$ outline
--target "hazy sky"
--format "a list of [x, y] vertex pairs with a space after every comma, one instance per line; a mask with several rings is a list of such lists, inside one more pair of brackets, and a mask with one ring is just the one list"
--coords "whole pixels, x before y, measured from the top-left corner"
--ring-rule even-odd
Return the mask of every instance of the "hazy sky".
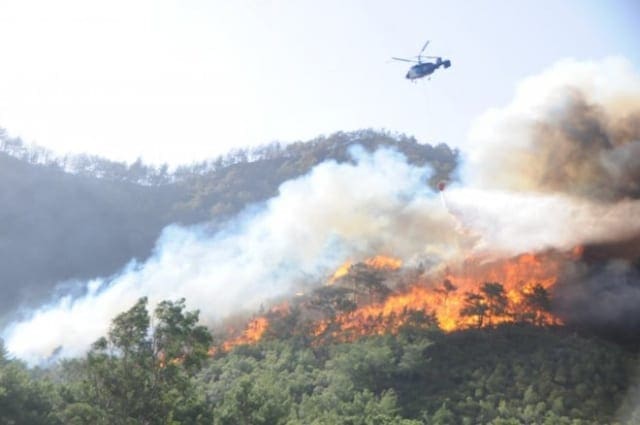
[[[319, 1], [250, 1], [160, 0], [154, 1], [0, 0], [0, 125], [11, 134], [60, 152], [88, 152], [130, 162], [139, 156], [150, 162], [182, 163], [203, 159], [236, 147], [283, 141], [305, 140], [319, 135], [368, 127], [383, 128], [416, 136], [420, 142], [461, 144], [474, 118], [488, 108], [506, 105], [522, 78], [540, 72], [562, 58], [599, 59], [609, 56], [624, 56], [640, 70], [640, 3], [635, 0], [601, 1], [364, 1], [327, 0]], [[413, 84], [404, 79], [408, 64], [388, 61], [391, 56], [414, 56], [427, 39], [432, 40], [427, 53], [451, 59], [453, 67], [436, 73], [431, 80]]]

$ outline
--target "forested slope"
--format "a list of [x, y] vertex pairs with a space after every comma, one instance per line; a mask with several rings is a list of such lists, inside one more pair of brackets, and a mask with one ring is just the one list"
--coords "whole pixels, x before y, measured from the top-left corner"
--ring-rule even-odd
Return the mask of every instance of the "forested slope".
[[57, 282], [74, 278], [87, 278], [112, 273], [132, 258], [141, 257], [151, 250], [154, 240], [163, 226], [171, 220], [171, 207], [179, 196], [175, 187], [148, 187], [126, 182], [115, 182], [92, 177], [71, 175], [53, 167], [31, 165], [0, 152], [0, 283], [3, 293], [0, 303], [0, 312], [20, 301], [37, 299], [45, 295]]
[[506, 325], [493, 328], [471, 329], [444, 335], [428, 316], [402, 327], [398, 333], [367, 337], [348, 343], [335, 342], [318, 345], [300, 335], [272, 332], [255, 345], [239, 345], [228, 353], [206, 354], [212, 337], [196, 323], [197, 315], [185, 311], [183, 302], [161, 303], [155, 311], [154, 331], [149, 333], [150, 319], [143, 299], [138, 304], [115, 319], [107, 337], [96, 342], [87, 356], [43, 370], [28, 371], [18, 362], [0, 355], [0, 423], [43, 424], [330, 424], [366, 425], [370, 424], [439, 425], [472, 424], [514, 425], [521, 424], [575, 425], [636, 424], [640, 417], [635, 398], [637, 355], [595, 337], [575, 334], [567, 328]]

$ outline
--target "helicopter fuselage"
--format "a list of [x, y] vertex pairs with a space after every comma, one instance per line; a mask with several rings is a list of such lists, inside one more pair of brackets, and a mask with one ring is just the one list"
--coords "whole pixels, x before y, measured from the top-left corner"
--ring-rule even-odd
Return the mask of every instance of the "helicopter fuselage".
[[420, 78], [430, 75], [437, 69], [442, 66], [445, 68], [452, 66], [450, 60], [443, 60], [439, 56], [435, 62], [419, 62], [411, 67], [407, 73], [406, 78], [410, 80], [414, 80]]
[[433, 73], [439, 66], [434, 63], [427, 62], [421, 63], [415, 65], [410, 68], [406, 75], [406, 78], [411, 80], [421, 78], [429, 75]]
[[[451, 65], [451, 61], [447, 59], [443, 60], [442, 57], [430, 56], [424, 56], [423, 53], [430, 41], [427, 41], [415, 59], [392, 57], [393, 60], [414, 63], [406, 74], [406, 78], [410, 80], [414, 80], [428, 76], [440, 67], [449, 68]], [[429, 62], [423, 61], [423, 58], [430, 58], [435, 59], [435, 62]]]

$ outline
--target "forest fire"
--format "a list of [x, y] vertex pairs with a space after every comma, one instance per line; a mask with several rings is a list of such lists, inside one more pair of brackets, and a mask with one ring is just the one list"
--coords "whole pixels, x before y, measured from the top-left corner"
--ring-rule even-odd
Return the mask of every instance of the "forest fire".
[[[541, 290], [547, 291], [556, 283], [562, 262], [562, 256], [556, 253], [546, 254], [525, 254], [511, 259], [482, 264], [475, 260], [467, 260], [458, 271], [447, 273], [444, 283], [436, 291], [438, 295], [435, 311], [441, 327], [447, 331], [470, 326], [469, 317], [477, 314], [463, 314], [465, 307], [473, 306], [473, 300], [469, 300], [468, 293], [484, 292], [487, 310], [481, 324], [491, 325], [522, 320], [524, 315], [532, 314], [531, 297]], [[557, 322], [547, 312], [537, 319], [540, 324]], [[499, 300], [502, 294], [507, 302], [504, 308], [491, 307], [491, 298], [497, 299], [499, 304], [504, 302]], [[486, 288], [486, 283], [502, 285], [502, 290], [490, 287]], [[484, 308], [480, 306], [478, 313]]]
[[336, 339], [345, 341], [352, 340], [360, 336], [395, 332], [408, 321], [417, 319], [416, 313], [424, 319], [433, 314], [441, 330], [450, 331], [471, 327], [491, 326], [503, 323], [518, 322], [528, 322], [539, 325], [560, 323], [549, 311], [549, 290], [556, 282], [562, 259], [559, 254], [526, 254], [511, 259], [485, 263], [475, 259], [469, 260], [454, 271], [447, 271], [441, 284], [434, 286], [432, 282], [419, 282], [402, 292], [388, 296], [384, 302], [361, 306], [339, 315], [334, 319], [325, 319], [317, 324], [314, 335], [322, 335], [328, 332]]
[[[493, 261], [483, 261], [477, 258], [468, 259], [460, 265], [448, 269], [438, 277], [423, 278], [402, 290], [393, 291], [382, 282], [385, 274], [399, 268], [403, 262], [390, 257], [376, 256], [356, 265], [346, 262], [333, 274], [333, 284], [318, 289], [313, 297], [302, 302], [308, 313], [306, 320], [314, 323], [309, 327], [311, 335], [319, 341], [328, 337], [336, 341], [352, 341], [364, 336], [398, 332], [405, 325], [424, 327], [437, 326], [446, 332], [475, 327], [493, 326], [505, 323], [524, 322], [540, 326], [562, 323], [550, 311], [549, 292], [556, 282], [563, 262], [580, 254], [583, 249], [577, 248], [566, 254], [554, 252], [522, 255], [513, 258]], [[242, 334], [223, 343], [219, 349], [226, 353], [238, 345], [256, 343], [262, 338], [270, 323], [269, 317], [282, 317], [289, 313], [289, 306], [285, 304], [273, 308], [265, 315], [254, 318], [248, 324]], [[322, 313], [320, 318], [311, 313], [318, 310]]]
[[[581, 323], [582, 315], [576, 320], [574, 310], [585, 311], [585, 308], [567, 308], [580, 301], [566, 284], [580, 279], [591, 270], [591, 263], [598, 265], [609, 259], [605, 254], [618, 258], [634, 260], [638, 258], [637, 237], [633, 236], [629, 241], [618, 243], [577, 245], [564, 251], [552, 250], [518, 255], [514, 257], [490, 260], [484, 257], [474, 257], [425, 274], [422, 265], [415, 268], [403, 264], [402, 260], [390, 256], [376, 255], [359, 262], [347, 261], [336, 270], [326, 284], [304, 293], [300, 292], [291, 302], [292, 308], [285, 304], [272, 308], [266, 313], [252, 319], [240, 334], [231, 332], [228, 339], [215, 348], [214, 352], [227, 352], [239, 345], [256, 343], [267, 335], [277, 334], [302, 336], [319, 344], [332, 341], [349, 342], [365, 336], [400, 332], [405, 326], [426, 328], [437, 327], [446, 333], [471, 328], [490, 327], [507, 323], [525, 323], [540, 326]], [[625, 274], [618, 269], [604, 269], [604, 273], [619, 278], [635, 279], [634, 275]], [[553, 310], [551, 300], [552, 293], [554, 298]]]

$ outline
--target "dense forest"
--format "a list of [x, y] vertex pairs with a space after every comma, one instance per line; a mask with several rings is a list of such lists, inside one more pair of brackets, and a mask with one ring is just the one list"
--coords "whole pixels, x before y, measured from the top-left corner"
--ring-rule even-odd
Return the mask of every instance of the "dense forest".
[[301, 330], [300, 317], [294, 310], [280, 316], [256, 344], [238, 344], [228, 352], [210, 350], [211, 344], [220, 345], [204, 327], [198, 325], [198, 313], [185, 311], [184, 300], [161, 302], [150, 312], [145, 298], [114, 319], [107, 335], [95, 342], [85, 358], [62, 361], [45, 369], [28, 369], [3, 351], [0, 355], [0, 424], [417, 424], [568, 424], [635, 424], [640, 422], [636, 383], [637, 355], [595, 337], [574, 332], [570, 328], [519, 323], [471, 328], [444, 334], [431, 314], [416, 314], [394, 332], [362, 337], [350, 342], [324, 339], [322, 344]]
[[32, 307], [51, 297], [55, 286], [65, 281], [65, 291], [74, 291], [74, 280], [84, 280], [114, 274], [134, 258], [142, 262], [151, 254], [154, 244], [164, 227], [171, 224], [221, 223], [251, 204], [263, 201], [278, 194], [278, 187], [285, 181], [308, 173], [313, 166], [327, 160], [352, 161], [349, 148], [359, 145], [370, 151], [385, 146], [402, 152], [411, 163], [432, 165], [434, 174], [430, 183], [434, 186], [441, 179], [450, 177], [457, 163], [458, 152], [443, 144], [433, 147], [406, 136], [368, 130], [349, 133], [339, 133], [305, 142], [299, 142], [283, 145], [276, 143], [253, 149], [238, 149], [213, 160], [181, 167], [170, 172], [166, 166], [154, 167], [138, 161], [130, 165], [88, 156], [57, 157], [45, 149], [29, 146], [0, 128], [0, 268], [0, 288], [3, 292], [0, 302], [0, 324], [19, 305]]

